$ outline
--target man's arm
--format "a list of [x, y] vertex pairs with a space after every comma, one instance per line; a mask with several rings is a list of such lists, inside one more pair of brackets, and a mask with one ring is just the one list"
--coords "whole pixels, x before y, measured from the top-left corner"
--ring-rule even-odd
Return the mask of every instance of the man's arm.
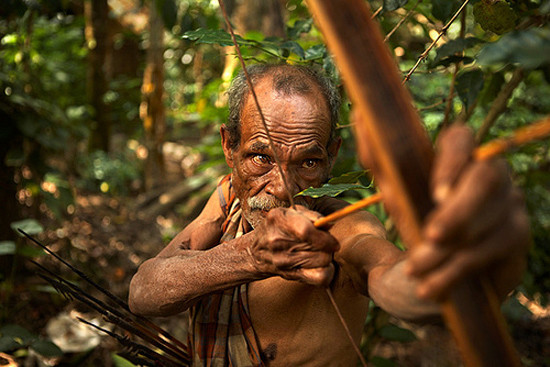
[[400, 250], [393, 244], [385, 239], [385, 231], [380, 222], [371, 214], [363, 211], [353, 214], [338, 221], [331, 227], [330, 231], [340, 242], [342, 249], [335, 254], [335, 259], [340, 265], [344, 274], [351, 279], [356, 290], [369, 297], [379, 306], [389, 313], [399, 318], [409, 320], [420, 320], [429, 319], [439, 315], [439, 308], [436, 303], [418, 298], [415, 292], [417, 281], [405, 273], [405, 262], [407, 253]]
[[[183, 230], [155, 257], [146, 261], [141, 265], [131, 281], [129, 296], [129, 306], [135, 313], [150, 315], [169, 315], [183, 311], [193, 299], [188, 296], [188, 294], [198, 293], [193, 291], [197, 287], [192, 284], [193, 278], [184, 275], [192, 270], [191, 264], [200, 264], [202, 252], [197, 250], [205, 250], [217, 246], [221, 237], [221, 226], [225, 218], [224, 214], [221, 209], [217, 192], [215, 191], [198, 217]], [[215, 261], [217, 251], [213, 251], [212, 257]], [[238, 256], [234, 261], [239, 261]], [[230, 251], [226, 251], [229, 257]]]
[[183, 250], [177, 255], [168, 257], [158, 256], [143, 263], [133, 278], [130, 285], [129, 304], [132, 311], [139, 314], [154, 316], [169, 316], [183, 311], [192, 305], [204, 295], [231, 287], [249, 281], [260, 279], [262, 275], [257, 271], [246, 249], [246, 240], [244, 236], [238, 239], [218, 245], [211, 249], [203, 251], [193, 250]]
[[314, 228], [312, 221], [319, 215], [298, 206], [298, 210], [276, 209], [270, 211], [261, 225], [253, 231], [235, 239], [216, 245], [221, 236], [221, 226], [223, 215], [220, 210], [217, 195], [214, 194], [198, 218], [187, 227], [163, 250], [154, 258], [146, 261], [139, 267], [130, 284], [129, 304], [132, 311], [143, 315], [166, 316], [184, 311], [205, 295], [244, 283], [273, 276], [280, 276], [286, 279], [303, 281], [313, 284], [327, 284], [332, 277], [333, 271], [331, 262], [333, 253], [338, 247], [337, 241], [326, 232]]
[[[502, 298], [519, 283], [526, 261], [526, 252], [530, 241], [526, 212], [520, 196], [512, 185], [505, 165], [501, 162], [473, 162], [470, 155], [474, 147], [472, 133], [463, 127], [455, 127], [444, 133], [438, 142], [438, 153], [435, 160], [432, 176], [432, 191], [436, 206], [425, 221], [423, 229], [423, 242], [415, 245], [412, 250], [404, 253], [398, 251], [381, 238], [358, 234], [344, 240], [340, 257], [355, 279], [360, 279], [356, 283], [377, 303], [391, 313], [402, 318], [423, 318], [438, 310], [432, 302], [423, 300], [436, 300], [442, 297], [458, 282], [465, 277], [482, 273], [487, 274], [493, 283], [497, 292]], [[361, 233], [361, 229], [350, 232], [354, 225], [346, 222], [333, 228], [343, 227], [342, 234], [333, 233], [338, 238], [351, 233]], [[392, 206], [392, 197], [387, 197], [384, 204]]]

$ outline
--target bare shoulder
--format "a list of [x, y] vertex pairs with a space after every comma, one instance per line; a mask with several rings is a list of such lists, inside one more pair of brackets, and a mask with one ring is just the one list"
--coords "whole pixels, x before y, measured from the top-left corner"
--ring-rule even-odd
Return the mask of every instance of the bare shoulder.
[[342, 284], [350, 281], [355, 290], [360, 293], [368, 295], [368, 280], [373, 270], [393, 264], [402, 257], [402, 252], [393, 244], [386, 239], [386, 232], [384, 227], [378, 218], [372, 214], [366, 211], [358, 211], [347, 216], [335, 222], [328, 231], [339, 241], [341, 248], [335, 255], [335, 260], [341, 269], [338, 281]]
[[333, 224], [330, 230], [331, 234], [339, 240], [342, 246], [350, 237], [358, 235], [368, 235], [383, 239], [386, 239], [386, 232], [384, 227], [378, 218], [369, 212], [363, 211], [359, 211], [348, 215], [337, 221]]
[[[385, 230], [382, 224], [376, 216], [364, 210], [362, 210], [348, 215], [333, 223], [330, 229], [331, 234], [341, 241], [356, 234], [368, 234], [382, 238], [386, 238]], [[343, 208], [350, 205], [350, 204], [345, 201], [334, 198], [323, 197], [315, 201], [313, 209], [314, 210], [325, 216], [330, 214]]]
[[183, 251], [192, 250], [205, 250], [213, 247], [218, 244], [222, 234], [222, 225], [227, 215], [222, 210], [218, 193], [215, 190], [211, 195], [207, 203], [199, 215], [188, 225], [172, 239], [172, 241], [156, 256], [165, 257], [169, 257], [181, 255]]
[[[329, 231], [339, 242], [341, 247], [338, 253], [354, 252], [359, 250], [364, 251], [357, 247], [368, 242], [370, 252], [381, 246], [384, 250], [388, 244], [392, 245], [386, 241], [387, 236], [386, 231], [382, 223], [376, 216], [366, 210], [361, 210], [350, 214], [338, 220], [331, 224]], [[327, 198], [317, 204], [315, 209], [325, 216], [344, 207], [349, 205], [347, 202], [333, 198]]]

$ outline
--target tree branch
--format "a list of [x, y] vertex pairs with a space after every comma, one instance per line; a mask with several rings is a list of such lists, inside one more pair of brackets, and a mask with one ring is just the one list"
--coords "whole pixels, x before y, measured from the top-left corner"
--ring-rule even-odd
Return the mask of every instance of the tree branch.
[[423, 0], [418, 0], [416, 3], [407, 13], [397, 24], [391, 31], [387, 33], [384, 39], [384, 42], [387, 42], [389, 39], [398, 28], [407, 20], [414, 11], [419, 4]]
[[502, 87], [498, 95], [495, 99], [489, 111], [484, 120], [482, 125], [476, 133], [476, 142], [479, 144], [486, 136], [491, 127], [492, 127], [498, 118], [506, 109], [507, 103], [513, 92], [523, 79], [524, 75], [523, 69], [519, 68], [514, 71], [514, 72], [509, 82]]
[[465, 7], [468, 4], [469, 0], [465, 0], [464, 2], [458, 10], [449, 21], [441, 30], [436, 38], [424, 52], [420, 56], [415, 65], [410, 69], [408, 73], [401, 84], [405, 84], [410, 78], [421, 62], [426, 58], [428, 54], [431, 50], [436, 44], [439, 40], [446, 32], [450, 26], [462, 11]]

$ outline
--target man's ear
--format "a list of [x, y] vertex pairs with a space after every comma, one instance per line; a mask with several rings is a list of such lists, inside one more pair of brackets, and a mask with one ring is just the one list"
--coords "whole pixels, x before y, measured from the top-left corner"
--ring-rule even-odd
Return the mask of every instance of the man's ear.
[[341, 137], [337, 137], [328, 145], [327, 149], [329, 156], [331, 170], [335, 161], [340, 148], [342, 143], [342, 139]]
[[232, 156], [233, 151], [231, 147], [231, 141], [229, 132], [224, 123], [220, 128], [220, 132], [223, 152], [224, 152], [226, 162], [230, 168], [233, 168], [233, 154]]

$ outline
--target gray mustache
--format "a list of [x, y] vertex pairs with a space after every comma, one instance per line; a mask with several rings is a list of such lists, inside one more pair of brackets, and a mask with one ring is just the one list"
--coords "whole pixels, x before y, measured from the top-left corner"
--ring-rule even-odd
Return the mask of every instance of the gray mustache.
[[[255, 196], [247, 199], [247, 204], [251, 210], [259, 210], [268, 211], [275, 208], [285, 208], [290, 207], [290, 203], [288, 201], [280, 200], [274, 197], [270, 196], [263, 196], [259, 197]], [[308, 207], [306, 200], [295, 200], [295, 203], [301, 205]]]

